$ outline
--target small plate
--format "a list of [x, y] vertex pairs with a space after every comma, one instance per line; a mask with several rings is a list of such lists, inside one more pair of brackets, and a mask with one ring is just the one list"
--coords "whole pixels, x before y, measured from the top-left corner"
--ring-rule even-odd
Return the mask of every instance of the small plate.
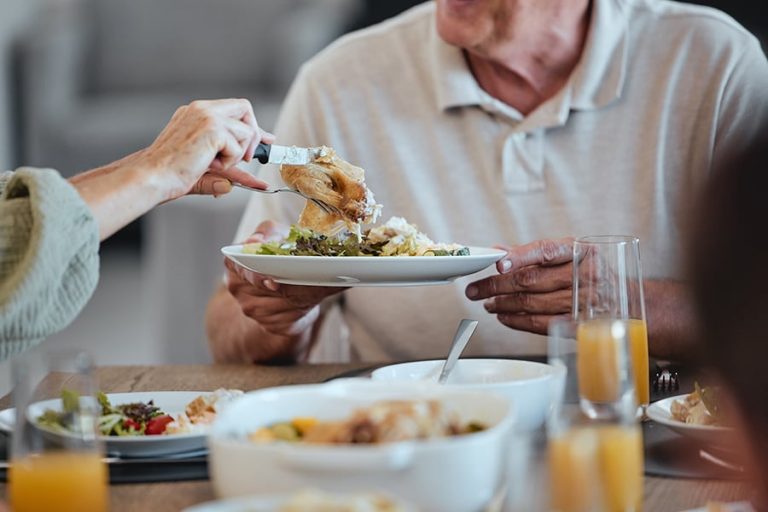
[[316, 256], [291, 256], [246, 254], [242, 252], [242, 245], [222, 247], [221, 252], [227, 257], [247, 269], [271, 276], [279, 283], [312, 286], [353, 287], [392, 287], [433, 285], [448, 284], [458, 278], [478, 272], [500, 260], [507, 253], [497, 249], [477, 247], [469, 247], [470, 254], [466, 256], [384, 256], [376, 257], [366, 256], [338, 257]]
[[687, 395], [684, 394], [667, 398], [650, 404], [646, 411], [649, 418], [656, 422], [664, 425], [676, 432], [705, 444], [721, 447], [727, 447], [730, 442], [733, 429], [729, 427], [706, 425], [701, 425], [687, 424], [676, 419], [671, 414], [670, 409], [672, 402], [676, 400], [684, 400]]
[[[100, 436], [106, 446], [107, 453], [112, 456], [125, 457], [152, 457], [191, 453], [198, 454], [207, 447], [207, 431], [203, 430], [192, 433], [128, 437]], [[187, 404], [199, 396], [209, 392], [199, 391], [159, 391], [155, 392], [120, 393], [106, 394], [113, 405], [118, 405], [136, 402], [147, 402], [154, 399], [154, 404], [167, 414], [175, 417], [184, 411]], [[15, 409], [11, 408], [0, 411], [0, 429], [10, 433], [15, 428]], [[58, 398], [35, 403], [31, 405], [29, 410], [31, 414], [37, 416], [47, 409], [58, 409], [61, 402]]]

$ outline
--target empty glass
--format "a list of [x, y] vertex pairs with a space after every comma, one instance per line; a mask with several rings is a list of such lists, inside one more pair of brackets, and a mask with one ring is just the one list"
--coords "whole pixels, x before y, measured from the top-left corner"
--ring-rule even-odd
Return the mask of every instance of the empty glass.
[[[648, 350], [648, 343], [641, 264], [638, 238], [630, 236], [589, 236], [577, 239], [574, 244], [573, 307], [573, 317], [579, 324], [578, 338], [583, 345], [585, 370], [589, 364], [594, 374], [601, 374], [597, 366], [606, 365], [606, 356], [610, 361], [612, 356], [604, 354], [612, 341], [624, 337], [628, 338], [637, 403], [644, 408], [648, 405], [650, 397]], [[599, 398], [601, 392], [610, 389], [611, 383], [594, 382], [593, 390], [584, 390], [587, 395]], [[588, 353], [591, 361], [586, 361]]]
[[9, 496], [13, 512], [49, 510], [63, 512], [88, 510], [95, 512], [106, 511], [108, 507], [108, 475], [106, 466], [102, 460], [102, 448], [97, 437], [96, 423], [100, 410], [96, 398], [90, 357], [83, 352], [45, 350], [39, 349], [19, 357], [13, 366], [13, 402], [15, 407], [16, 419], [11, 445], [11, 466], [9, 474]]

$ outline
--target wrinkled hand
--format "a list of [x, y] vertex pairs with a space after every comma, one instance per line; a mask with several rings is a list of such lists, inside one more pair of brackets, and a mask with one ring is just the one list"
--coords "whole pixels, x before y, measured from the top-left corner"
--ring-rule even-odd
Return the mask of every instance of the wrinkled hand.
[[159, 186], [168, 188], [168, 200], [190, 193], [220, 195], [230, 192], [232, 181], [258, 188], [266, 188], [266, 184], [234, 166], [243, 161], [251, 161], [257, 144], [262, 141], [270, 143], [275, 139], [273, 135], [259, 128], [250, 102], [243, 99], [224, 99], [226, 100], [195, 101], [178, 109], [170, 121], [151, 146], [139, 153], [138, 158], [144, 159], [150, 168], [155, 169]]
[[557, 240], [543, 240], [515, 247], [499, 247], [507, 251], [507, 255], [496, 264], [500, 274], [469, 284], [466, 290], [467, 297], [474, 301], [483, 300], [485, 308], [490, 314], [495, 314], [501, 323], [511, 328], [545, 335], [549, 323], [553, 318], [568, 315], [572, 308], [572, 256], [573, 238], [566, 238]]
[[[237, 301], [245, 315], [257, 321], [266, 331], [276, 335], [293, 336], [303, 333], [312, 327], [319, 316], [320, 310], [319, 305], [325, 298], [342, 292], [346, 288], [334, 287], [296, 286], [277, 283], [268, 276], [245, 269], [228, 259], [224, 262], [228, 270], [228, 290]], [[269, 220], [260, 224], [246, 243], [253, 243], [284, 238], [288, 228], [280, 227]]]

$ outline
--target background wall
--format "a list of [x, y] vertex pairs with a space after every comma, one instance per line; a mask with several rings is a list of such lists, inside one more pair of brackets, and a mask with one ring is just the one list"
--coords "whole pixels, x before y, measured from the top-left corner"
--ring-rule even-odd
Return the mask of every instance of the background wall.
[[44, 0], [3, 0], [2, 9], [2, 15], [0, 15], [0, 169], [8, 169], [15, 163], [12, 146], [15, 133], [11, 126], [13, 115], [10, 86], [11, 82], [11, 46], [14, 39], [36, 14]]

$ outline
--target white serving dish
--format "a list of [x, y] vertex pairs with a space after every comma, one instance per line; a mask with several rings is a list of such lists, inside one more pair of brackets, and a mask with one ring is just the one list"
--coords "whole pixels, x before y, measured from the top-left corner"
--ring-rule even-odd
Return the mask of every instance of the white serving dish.
[[[495, 393], [505, 397], [514, 407], [516, 428], [522, 432], [530, 432], [543, 426], [554, 403], [553, 384], [554, 367], [547, 364], [529, 361], [505, 359], [460, 359], [445, 385], [454, 388]], [[402, 363], [382, 367], [373, 371], [371, 377], [375, 381], [403, 382], [408, 381], [435, 381], [445, 360], [432, 360]]]
[[478, 272], [500, 260], [506, 253], [501, 250], [490, 248], [470, 247], [470, 256], [387, 256], [373, 257], [369, 256], [341, 257], [264, 255], [246, 254], [242, 252], [242, 245], [222, 247], [221, 252], [236, 263], [250, 270], [271, 276], [279, 283], [314, 286], [368, 287], [417, 286], [447, 284], [460, 277]]
[[670, 412], [672, 402], [676, 400], [684, 400], [687, 395], [683, 394], [658, 401], [650, 404], [646, 412], [647, 416], [652, 420], [668, 427], [674, 431], [680, 434], [705, 444], [722, 448], [728, 448], [732, 445], [734, 430], [733, 428], [720, 426], [688, 424], [675, 419]]
[[[252, 392], [234, 402], [215, 420], [209, 440], [209, 470], [216, 495], [222, 498], [253, 495], [284, 494], [307, 488], [317, 488], [332, 492], [382, 492], [411, 503], [424, 512], [478, 512], [488, 504], [502, 484], [503, 469], [508, 463], [507, 443], [513, 424], [512, 408], [503, 397], [426, 383], [404, 383], [400, 384], [373, 382], [368, 379], [343, 379], [324, 384], [281, 387]], [[482, 432], [447, 438], [373, 445], [318, 445], [283, 443], [256, 444], [247, 440], [248, 434], [263, 426], [301, 416], [313, 416], [323, 420], [346, 418], [356, 409], [378, 401], [392, 399], [435, 399], [460, 412], [462, 421], [481, 421], [490, 428]]]

